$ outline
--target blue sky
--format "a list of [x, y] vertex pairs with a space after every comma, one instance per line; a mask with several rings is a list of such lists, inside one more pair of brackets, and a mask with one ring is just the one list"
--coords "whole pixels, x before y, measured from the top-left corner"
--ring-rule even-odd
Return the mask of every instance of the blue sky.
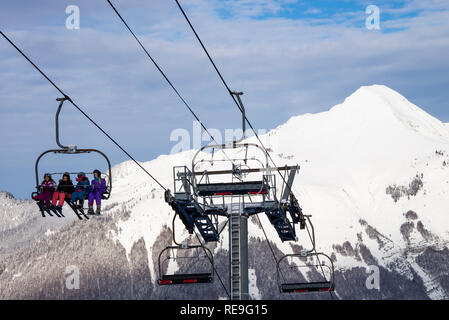
[[[181, 0], [183, 5], [232, 89], [243, 91], [249, 117], [258, 129], [271, 129], [287, 121], [291, 116], [328, 110], [363, 85], [382, 84], [389, 86], [440, 120], [449, 122], [449, 76], [449, 2], [445, 0], [350, 1], [314, 0]], [[192, 130], [192, 118], [128, 33], [105, 1], [69, 0], [54, 1], [2, 0], [0, 4], [0, 29], [13, 39], [66, 92], [139, 160], [146, 161], [169, 152], [175, 143], [169, 140], [170, 133], [177, 128]], [[222, 130], [240, 125], [239, 114], [172, 0], [113, 0], [117, 7], [173, 82], [207, 126]], [[0, 39], [0, 177], [0, 190], [8, 190], [18, 197], [28, 197], [34, 186], [34, 161], [43, 150], [54, 147], [54, 115], [58, 93], [2, 39]], [[109, 155], [114, 165], [127, 159], [122, 153], [72, 107], [67, 104], [62, 113], [62, 142], [103, 149]], [[43, 164], [43, 171], [104, 169], [105, 165], [98, 158], [65, 161], [49, 158]], [[366, 8], [369, 4], [380, 7], [381, 31], [370, 31], [365, 28]], [[76, 5], [80, 8], [81, 28], [77, 30], [66, 30], [67, 5]]]
[[[365, 0], [342, 0], [338, 1], [332, 0], [310, 0], [304, 1], [286, 0], [265, 2], [266, 6], [254, 10], [254, 1], [223, 0], [218, 11], [220, 17], [226, 19], [233, 19], [243, 7], [245, 14], [250, 16], [254, 19], [264, 20], [278, 18], [282, 18], [296, 20], [308, 20], [315, 19], [317, 23], [325, 23], [329, 19], [333, 20], [334, 24], [336, 22], [356, 27], [364, 23], [365, 15], [356, 14], [362, 12], [370, 5], [375, 5], [382, 9], [382, 21], [386, 21], [404, 18], [409, 18], [418, 16], [423, 11], [417, 8], [407, 8], [411, 1], [403, 0], [377, 1]], [[239, 2], [243, 4], [237, 8], [229, 4]], [[262, 3], [265, 1], [256, 1]]]

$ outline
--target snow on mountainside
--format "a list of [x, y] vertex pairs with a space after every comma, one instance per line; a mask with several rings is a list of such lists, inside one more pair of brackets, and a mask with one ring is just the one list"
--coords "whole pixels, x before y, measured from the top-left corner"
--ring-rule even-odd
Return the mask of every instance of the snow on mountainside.
[[[336, 267], [336, 297], [343, 299], [365, 298], [370, 299], [449, 298], [449, 204], [447, 200], [449, 187], [449, 130], [447, 125], [429, 115], [396, 92], [384, 86], [361, 87], [341, 104], [326, 112], [297, 116], [260, 138], [270, 150], [277, 165], [300, 163], [301, 168], [293, 189], [305, 213], [313, 216], [318, 250], [333, 256]], [[159, 288], [154, 283], [157, 278], [157, 256], [164, 247], [171, 244], [171, 222], [174, 214], [163, 199], [163, 191], [129, 161], [113, 167], [114, 187], [113, 195], [109, 201], [105, 217], [87, 222], [71, 224], [31, 246], [8, 257], [5, 262], [6, 270], [0, 273], [0, 297], [65, 298], [224, 298], [224, 293], [218, 284], [184, 288]], [[255, 299], [303, 298], [306, 296], [281, 296], [277, 293], [275, 265], [261, 229], [253, 219], [248, 228], [251, 236], [250, 246], [251, 290]], [[176, 165], [190, 165], [194, 150], [172, 155], [163, 155], [142, 165], [167, 187], [172, 189], [172, 167]], [[75, 293], [61, 290], [65, 264], [80, 265], [85, 272], [85, 286]], [[275, 230], [264, 215], [259, 215], [270, 239], [275, 243], [277, 255], [298, 252], [298, 246], [288, 242], [281, 243]], [[220, 243], [209, 245], [216, 255], [217, 271], [227, 279], [227, 233], [223, 232]], [[368, 265], [380, 267], [380, 291], [368, 290], [365, 286]], [[46, 268], [46, 263], [52, 263], [52, 270], [42, 279], [35, 276], [33, 272]], [[299, 231], [299, 245], [310, 248], [310, 241], [306, 233]], [[176, 229], [180, 239], [188, 236], [181, 225]], [[37, 263], [32, 267], [20, 261], [24, 257]], [[98, 277], [103, 281], [101, 291]], [[307, 298], [324, 298], [316, 295]], [[13, 277], [21, 273], [19, 280]]]
[[55, 231], [70, 220], [57, 220], [56, 218], [42, 219], [37, 215], [35, 201], [27, 200], [17, 200], [9, 192], [0, 191], [0, 259], [5, 256], [24, 247], [28, 246], [32, 243], [50, 233]]
[[17, 201], [12, 194], [4, 191], [0, 191], [0, 232], [9, 229], [16, 227], [34, 216], [35, 216], [35, 208], [32, 201]]

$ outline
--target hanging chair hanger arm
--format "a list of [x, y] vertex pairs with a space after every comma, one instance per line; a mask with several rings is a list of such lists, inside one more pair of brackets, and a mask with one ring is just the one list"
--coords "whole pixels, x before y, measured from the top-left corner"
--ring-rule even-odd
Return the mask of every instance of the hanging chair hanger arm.
[[243, 92], [231, 92], [232, 95], [236, 96], [241, 109], [242, 115], [242, 135], [240, 139], [239, 140], [235, 140], [234, 143], [238, 143], [245, 139], [246, 135], [246, 115], [245, 108], [241, 99], [240, 96], [243, 95]]
[[56, 132], [56, 142], [59, 147], [63, 149], [67, 150], [70, 148], [67, 146], [65, 146], [61, 144], [59, 137], [59, 115], [63, 105], [64, 101], [68, 100], [68, 97], [63, 97], [65, 98], [57, 98], [56, 100], [60, 102], [57, 110], [55, 118]]
[[316, 251], [315, 233], [315, 231], [313, 223], [311, 222], [310, 215], [305, 215], [308, 221], [310, 226], [311, 226], [311, 233], [310, 235], [308, 228], [307, 230], [311, 239], [312, 245], [312, 249], [306, 251], [308, 255]]

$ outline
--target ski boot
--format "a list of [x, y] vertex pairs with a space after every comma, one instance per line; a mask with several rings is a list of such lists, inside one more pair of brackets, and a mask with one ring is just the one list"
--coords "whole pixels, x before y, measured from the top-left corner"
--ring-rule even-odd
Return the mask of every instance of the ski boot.
[[[45, 205], [40, 201], [36, 204], [38, 204], [40, 211], [42, 215], [42, 217], [46, 217], [45, 214], [46, 210], [45, 209]], [[50, 215], [51, 217], [51, 212]]]
[[96, 211], [96, 215], [101, 215], [101, 206], [99, 205], [97, 205]]
[[43, 210], [48, 214], [51, 216], [54, 216], [51, 213], [52, 210], [51, 203], [44, 203], [43, 206]]
[[94, 211], [92, 206], [89, 206], [88, 210], [88, 214], [91, 215], [95, 214], [94, 213]]
[[59, 217], [63, 216], [62, 211], [62, 206], [52, 206], [52, 211], [57, 215], [55, 216]]
[[77, 205], [76, 203], [76, 207], [79, 209], [83, 209], [84, 201], [80, 200], [79, 200]]

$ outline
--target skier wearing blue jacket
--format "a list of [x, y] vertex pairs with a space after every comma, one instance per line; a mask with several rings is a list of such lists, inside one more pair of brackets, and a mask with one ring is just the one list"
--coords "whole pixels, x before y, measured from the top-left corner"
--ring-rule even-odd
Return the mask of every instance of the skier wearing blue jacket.
[[90, 184], [89, 180], [84, 172], [80, 172], [77, 177], [76, 181], [78, 182], [75, 188], [75, 191], [72, 195], [72, 202], [76, 204], [76, 201], [79, 201], [79, 206], [82, 207], [84, 202], [85, 197], [90, 191]]

